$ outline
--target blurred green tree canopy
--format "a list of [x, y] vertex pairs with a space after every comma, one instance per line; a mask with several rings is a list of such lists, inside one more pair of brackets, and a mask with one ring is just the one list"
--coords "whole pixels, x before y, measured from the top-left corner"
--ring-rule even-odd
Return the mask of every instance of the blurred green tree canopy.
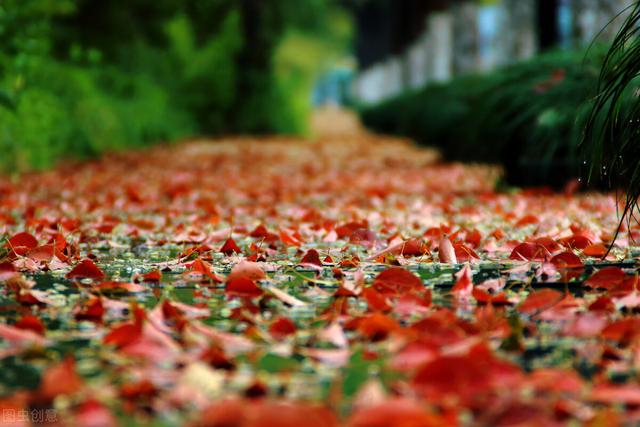
[[309, 92], [315, 75], [347, 50], [350, 42], [350, 22], [335, 0], [111, 0], [107, 2], [88, 0], [4, 0], [0, 5], [0, 148], [7, 154], [0, 162], [0, 168], [7, 170], [24, 170], [50, 167], [56, 160], [69, 154], [82, 156], [196, 134], [265, 133], [304, 133], [310, 99]]

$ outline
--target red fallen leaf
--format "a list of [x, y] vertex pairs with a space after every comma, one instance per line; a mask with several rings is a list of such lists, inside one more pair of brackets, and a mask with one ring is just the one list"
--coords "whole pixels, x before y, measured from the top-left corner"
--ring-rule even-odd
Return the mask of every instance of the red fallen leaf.
[[45, 338], [31, 330], [21, 329], [13, 326], [0, 323], [0, 338], [5, 341], [9, 343], [25, 343], [41, 345], [45, 345]]
[[397, 315], [403, 317], [411, 316], [425, 312], [431, 304], [432, 299], [431, 290], [426, 290], [423, 297], [416, 293], [404, 293], [398, 297], [393, 307], [393, 312]]
[[455, 250], [451, 241], [448, 237], [444, 236], [440, 239], [438, 253], [440, 263], [457, 264], [457, 259], [456, 255]]
[[180, 253], [179, 258], [188, 258], [193, 254], [197, 254], [197, 256], [201, 256], [204, 254], [213, 250], [209, 245], [200, 245], [198, 246], [190, 247], [186, 249], [185, 250], [184, 252]]
[[[488, 425], [501, 426], [523, 426], [531, 423], [531, 420], [535, 420], [535, 425], [540, 426], [554, 426], [558, 425], [557, 421], [556, 414], [552, 412], [548, 405], [537, 403], [525, 403], [514, 400], [492, 412]], [[554, 409], [558, 411], [558, 405]]]
[[607, 249], [602, 243], [598, 243], [596, 244], [592, 244], [586, 247], [582, 250], [582, 254], [589, 257], [600, 258], [604, 258], [607, 253]]
[[53, 259], [54, 253], [54, 246], [51, 244], [46, 244], [32, 249], [27, 252], [27, 257], [37, 262], [49, 262]]
[[254, 298], [262, 296], [263, 292], [261, 288], [255, 284], [252, 280], [245, 277], [243, 277], [227, 282], [225, 289], [225, 293], [229, 296], [233, 297], [248, 298]]
[[282, 242], [283, 243], [288, 246], [293, 246], [298, 247], [300, 246], [302, 242], [301, 242], [297, 239], [293, 237], [289, 234], [281, 230], [279, 233], [279, 237]]
[[202, 277], [206, 277], [215, 282], [222, 283], [223, 279], [214, 273], [213, 273], [211, 269], [211, 265], [204, 261], [200, 258], [198, 258], [186, 267], [190, 270], [185, 274], [194, 274], [198, 275]]
[[405, 292], [413, 290], [416, 291], [420, 291], [424, 289], [424, 287], [421, 279], [409, 271], [399, 267], [392, 267], [382, 272], [374, 279], [373, 288], [381, 293], [394, 294]]
[[461, 271], [457, 274], [458, 278], [451, 291], [457, 298], [463, 298], [467, 297], [472, 294], [473, 287], [472, 276], [472, 272], [468, 264], [466, 264]]
[[9, 239], [5, 245], [5, 248], [11, 249], [14, 253], [18, 255], [22, 255], [26, 254], [29, 250], [33, 249], [38, 246], [38, 242], [36, 238], [31, 234], [26, 232], [21, 232], [16, 234]]
[[428, 412], [425, 406], [415, 401], [404, 398], [391, 398], [379, 403], [356, 410], [347, 423], [348, 427], [387, 427], [391, 426], [408, 427], [452, 427], [458, 425], [455, 422], [446, 420], [439, 416]]
[[68, 244], [63, 234], [59, 233], [55, 233], [52, 238], [48, 241], [48, 243], [53, 245], [55, 250], [58, 252], [62, 252], [67, 248]]
[[428, 399], [433, 402], [446, 401], [454, 397], [461, 399], [463, 403], [467, 400], [486, 395], [496, 388], [502, 388], [506, 390], [521, 382], [522, 374], [519, 367], [509, 362], [497, 359], [490, 349], [483, 344], [479, 344], [470, 349], [469, 353], [465, 355], [444, 355], [436, 358], [427, 363], [419, 369], [413, 379], [414, 386]]
[[425, 251], [422, 244], [419, 240], [415, 239], [410, 239], [403, 243], [400, 249], [400, 254], [404, 256], [420, 256], [424, 255]]
[[426, 230], [423, 236], [433, 241], [438, 240], [442, 237], [443, 233], [446, 232], [450, 231], [450, 229], [445, 231], [440, 227], [430, 227], [430, 228]]
[[501, 229], [500, 228], [493, 231], [490, 236], [494, 238], [499, 241], [505, 238], [506, 236], [505, 232]]
[[126, 383], [121, 386], [119, 394], [122, 399], [135, 402], [136, 403], [140, 401], [148, 401], [159, 393], [159, 391], [153, 383], [147, 379], [144, 379], [139, 381], [130, 383]]
[[118, 424], [116, 419], [107, 407], [95, 399], [90, 398], [79, 405], [74, 414], [74, 425], [81, 426], [117, 427]]
[[44, 306], [51, 303], [44, 291], [22, 289], [16, 291], [15, 298], [17, 302], [23, 305], [27, 305]]
[[381, 251], [374, 254], [368, 258], [368, 260], [383, 259], [385, 255], [392, 255], [415, 256], [420, 256], [424, 255], [427, 250], [418, 239], [411, 239], [393, 245]]
[[240, 254], [243, 252], [242, 251], [236, 243], [232, 237], [231, 239], [231, 237], [227, 239], [223, 245], [218, 251], [228, 256], [232, 255], [234, 253]]
[[357, 297], [358, 295], [357, 293], [350, 289], [349, 289], [342, 285], [340, 285], [334, 294], [333, 293], [334, 298], [344, 297], [348, 298], [349, 297]]
[[266, 275], [259, 263], [242, 260], [233, 267], [229, 275], [227, 276], [226, 281], [229, 281], [241, 278], [246, 278], [255, 281], [266, 279]]
[[622, 345], [626, 345], [640, 334], [640, 318], [625, 318], [627, 319], [622, 319], [609, 324], [601, 331], [600, 336], [605, 339], [616, 341]]
[[512, 252], [509, 258], [513, 260], [540, 261], [546, 259], [546, 257], [550, 255], [546, 248], [542, 245], [536, 243], [528, 242], [524, 242], [515, 247]]
[[515, 226], [518, 227], [522, 227], [528, 225], [538, 224], [540, 222], [538, 218], [534, 215], [526, 215], [516, 222]]
[[533, 243], [539, 244], [543, 246], [551, 253], [557, 252], [557, 251], [561, 249], [561, 245], [553, 239], [549, 237], [541, 237], [534, 240]]
[[529, 315], [543, 311], [554, 306], [564, 298], [564, 294], [558, 291], [551, 289], [542, 289], [542, 290], [530, 293], [527, 297], [518, 307], [518, 311]]
[[294, 334], [297, 330], [295, 323], [286, 317], [279, 317], [273, 321], [269, 327], [269, 333], [275, 338], [279, 340], [285, 338], [290, 335]]
[[105, 276], [104, 272], [90, 259], [85, 259], [75, 266], [65, 277], [69, 279], [78, 279], [87, 278], [97, 280], [103, 279]]
[[83, 387], [83, 381], [77, 374], [75, 370], [75, 360], [71, 357], [67, 357], [62, 362], [53, 365], [49, 367], [44, 371], [38, 392], [38, 397], [46, 401], [51, 401], [61, 395], [70, 395], [79, 392]]
[[352, 256], [351, 258], [346, 258], [344, 259], [339, 263], [340, 267], [347, 268], [354, 268], [358, 266], [360, 262], [360, 258], [356, 256]]
[[591, 311], [600, 311], [611, 312], [609, 313], [615, 312], [616, 308], [611, 298], [604, 296], [600, 296], [602, 297], [597, 298], [594, 302], [589, 305], [588, 310]]
[[473, 248], [478, 248], [480, 245], [482, 240], [482, 236], [480, 232], [476, 229], [467, 232], [464, 240], [467, 244]]
[[378, 341], [386, 339], [390, 333], [398, 330], [401, 328], [397, 321], [386, 315], [379, 313], [374, 313], [359, 320], [357, 328], [361, 335], [372, 341]]
[[303, 257], [300, 262], [300, 264], [309, 264], [321, 267], [323, 266], [322, 262], [320, 259], [319, 253], [314, 249], [309, 249]]
[[188, 322], [182, 311], [178, 307], [167, 300], [164, 300], [161, 306], [161, 310], [163, 319], [165, 324], [169, 324], [181, 333]]
[[362, 295], [367, 302], [369, 312], [370, 311], [376, 311], [387, 312], [391, 310], [392, 306], [384, 295], [372, 288], [368, 287], [363, 289]]
[[610, 290], [621, 284], [627, 277], [623, 270], [618, 267], [606, 267], [599, 270], [584, 282], [585, 286], [596, 289], [605, 289]]
[[331, 271], [332, 271], [332, 274], [335, 279], [340, 279], [344, 278], [344, 273], [341, 269], [337, 267], [333, 267]]
[[472, 249], [463, 244], [453, 244], [455, 253], [456, 259], [459, 263], [467, 262], [473, 259], [480, 259], [479, 255]]
[[162, 272], [158, 269], [156, 269], [136, 277], [135, 281], [138, 282], [142, 281], [143, 282], [148, 282], [157, 283], [161, 281], [162, 277]]
[[94, 297], [87, 302], [83, 307], [76, 311], [75, 316], [76, 320], [81, 321], [81, 320], [90, 321], [98, 323], [101, 323], [105, 312], [105, 310], [101, 297]]
[[592, 241], [587, 237], [583, 235], [579, 234], [574, 234], [574, 235], [564, 238], [558, 240], [564, 246], [570, 249], [575, 249], [582, 250], [591, 245]]
[[141, 308], [134, 305], [133, 310], [134, 320], [120, 324], [112, 329], [104, 338], [103, 343], [106, 345], [112, 344], [119, 348], [124, 347], [137, 341], [142, 337], [143, 327], [143, 323], [146, 318], [146, 312]]
[[115, 327], [105, 336], [103, 343], [106, 345], [112, 344], [118, 347], [123, 347], [136, 341], [142, 336], [142, 325], [128, 322]]
[[19, 275], [12, 263], [7, 261], [8, 262], [4, 262], [0, 263], [0, 282], [8, 280]]
[[277, 241], [279, 237], [275, 234], [268, 231], [264, 225], [258, 225], [249, 235], [250, 237], [263, 239], [261, 240], [269, 244]]
[[569, 269], [580, 268], [584, 267], [582, 260], [576, 255], [572, 252], [564, 252], [554, 256], [550, 261], [556, 268], [561, 269]]
[[60, 223], [63, 228], [70, 232], [76, 231], [82, 224], [82, 222], [78, 219], [65, 218], [60, 221]]
[[229, 370], [230, 371], [235, 369], [235, 364], [231, 358], [226, 355], [224, 351], [219, 345], [213, 344], [202, 353], [199, 357], [200, 360], [208, 364], [215, 369]]
[[107, 294], [130, 293], [138, 293], [143, 292], [147, 289], [135, 283], [117, 282], [112, 281], [100, 283], [96, 288], [101, 292]]
[[590, 400], [607, 404], [613, 404], [640, 405], [640, 387], [635, 384], [598, 384], [592, 390], [590, 396]]
[[558, 393], [563, 393], [573, 395], [578, 395], [581, 391], [584, 385], [584, 381], [573, 369], [547, 368], [538, 368], [530, 373], [528, 380], [536, 390], [545, 392]]
[[11, 396], [0, 398], [0, 413], [4, 414], [3, 419], [3, 427], [32, 427], [32, 424], [28, 417], [23, 420], [18, 418], [17, 414], [29, 414], [27, 396], [26, 394], [15, 393]]
[[[236, 399], [226, 399], [215, 403], [205, 409], [196, 421], [192, 423], [190, 427], [296, 427], [304, 426], [309, 427], [337, 427], [338, 423], [334, 415], [329, 409], [304, 403], [276, 401], [265, 399], [240, 400]], [[256, 395], [261, 397], [264, 393], [260, 392]], [[247, 393], [252, 397], [257, 393]]]
[[46, 328], [42, 322], [38, 317], [32, 315], [28, 315], [23, 317], [18, 321], [14, 325], [14, 327], [25, 330], [29, 330], [34, 332], [40, 335], [45, 335]]
[[368, 225], [364, 222], [350, 222], [337, 227], [335, 231], [339, 239], [351, 238], [354, 233], [360, 230], [368, 231]]
[[477, 303], [481, 305], [485, 304], [500, 305], [507, 305], [512, 303], [507, 299], [505, 292], [501, 292], [495, 295], [493, 295], [486, 291], [477, 287], [473, 287], [472, 294]]

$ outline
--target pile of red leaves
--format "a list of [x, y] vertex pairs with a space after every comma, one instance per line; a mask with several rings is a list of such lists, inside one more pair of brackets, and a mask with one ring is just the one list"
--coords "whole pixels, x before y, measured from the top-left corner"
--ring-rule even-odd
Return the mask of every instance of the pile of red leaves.
[[311, 143], [289, 140], [196, 142], [112, 157], [0, 183], [0, 409], [20, 426], [33, 421], [51, 424], [113, 426], [130, 420], [201, 426], [339, 426], [366, 427], [620, 425], [640, 422], [640, 327], [637, 253], [630, 248], [640, 229], [624, 229], [611, 254], [602, 261], [617, 224], [615, 199], [609, 195], [579, 195], [538, 190], [498, 193], [492, 191], [498, 171], [491, 167], [438, 164], [435, 154], [399, 141], [363, 135]]

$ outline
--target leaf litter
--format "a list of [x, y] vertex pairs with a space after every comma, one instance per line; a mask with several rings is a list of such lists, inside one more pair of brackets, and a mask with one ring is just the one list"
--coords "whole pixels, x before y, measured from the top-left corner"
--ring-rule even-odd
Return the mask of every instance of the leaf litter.
[[94, 162], [61, 166], [53, 171], [0, 180], [0, 406], [4, 411], [53, 410], [50, 424], [111, 426], [135, 423], [205, 426], [480, 426], [624, 425], [640, 422], [640, 385], [637, 375], [640, 351], [640, 324], [636, 241], [640, 227], [625, 228], [611, 253], [603, 259], [617, 225], [615, 196], [607, 194], [562, 194], [542, 189], [493, 191], [500, 170], [495, 167], [441, 163], [436, 154], [401, 140], [361, 134], [307, 142], [279, 138], [199, 141], [110, 156]]

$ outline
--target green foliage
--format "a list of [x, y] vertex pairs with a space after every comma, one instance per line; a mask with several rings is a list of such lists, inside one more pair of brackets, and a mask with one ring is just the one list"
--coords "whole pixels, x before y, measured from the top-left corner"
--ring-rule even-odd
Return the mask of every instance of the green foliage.
[[638, 200], [640, 196], [640, 147], [638, 140], [640, 133], [640, 103], [638, 99], [640, 87], [640, 5], [637, 1], [629, 16], [620, 30], [605, 58], [598, 81], [597, 93], [593, 100], [586, 125], [582, 147], [585, 155], [590, 181], [601, 181], [613, 188], [625, 188], [626, 198], [620, 224], [635, 217], [633, 213], [638, 207]]
[[20, 171], [49, 168], [62, 158], [95, 156], [105, 152], [198, 134], [301, 132], [309, 103], [310, 79], [320, 61], [310, 62], [303, 55], [293, 55], [287, 47], [288, 34], [298, 33], [309, 39], [333, 28], [328, 12], [336, 10], [333, 0], [311, 0], [303, 5], [296, 0], [187, 0], [180, 2], [169, 0], [114, 0], [106, 3], [89, 0], [7, 0], [0, 3], [0, 147], [4, 154], [0, 159], [0, 171]]
[[[174, 100], [180, 107], [193, 114], [202, 131], [209, 133], [218, 133], [227, 130], [225, 126], [227, 119], [226, 115], [234, 101], [237, 69], [235, 58], [242, 46], [242, 38], [240, 32], [240, 19], [237, 12], [232, 12], [224, 20], [218, 33], [205, 43], [198, 45], [195, 33], [188, 18], [184, 15], [177, 16], [170, 21], [166, 30], [169, 42], [168, 59], [172, 61], [171, 74], [161, 77], [167, 88], [173, 86], [171, 92], [179, 96]], [[173, 74], [177, 70], [181, 70], [182, 76], [176, 80]]]
[[331, 66], [339, 62], [344, 51], [348, 49], [351, 33], [349, 18], [340, 10], [327, 11], [331, 19], [326, 28], [322, 30], [323, 37], [319, 37], [315, 34], [297, 29], [289, 30], [280, 43], [275, 53], [274, 63], [276, 86], [283, 101], [279, 104], [286, 107], [275, 119], [275, 130], [281, 133], [306, 133], [307, 119], [311, 113], [310, 94], [318, 77]]
[[455, 160], [501, 163], [505, 165], [509, 181], [515, 184], [546, 184], [560, 186], [579, 172], [579, 145], [582, 123], [586, 114], [585, 102], [594, 92], [602, 56], [598, 47], [587, 59], [583, 52], [553, 52], [487, 75], [468, 76], [457, 78], [446, 84], [430, 85], [419, 91], [407, 93], [378, 105], [362, 107], [362, 116], [366, 125], [379, 131], [409, 136], [424, 144], [434, 145], [442, 149], [447, 158]]

